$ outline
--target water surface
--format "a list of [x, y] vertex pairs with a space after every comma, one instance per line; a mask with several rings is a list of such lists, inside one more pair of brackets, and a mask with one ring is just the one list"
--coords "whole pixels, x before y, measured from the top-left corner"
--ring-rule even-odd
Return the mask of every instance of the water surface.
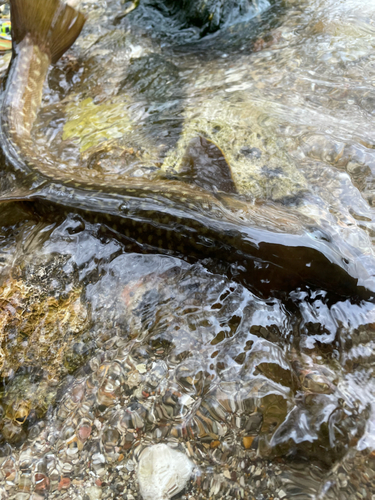
[[[1, 269], [1, 496], [10, 499], [138, 497], [136, 463], [144, 446], [165, 442], [189, 455], [195, 466], [192, 478], [179, 498], [222, 498], [371, 499], [375, 491], [373, 380], [375, 313], [372, 303], [346, 298], [330, 300], [325, 289], [295, 290], [286, 297], [269, 297], [238, 282], [223, 262], [214, 266], [207, 261], [187, 262], [182, 256], [135, 253], [132, 246], [105, 227], [73, 213], [46, 217], [28, 203], [1, 205], [0, 259]], [[50, 73], [34, 136], [42, 154], [52, 154], [72, 178], [91, 178], [115, 187], [129, 176], [149, 179], [179, 175], [190, 141], [203, 136], [221, 148], [232, 171], [238, 197], [247, 202], [263, 200], [308, 218], [329, 234], [344, 257], [347, 243], [356, 250], [357, 263], [373, 274], [373, 141], [374, 3], [364, 0], [276, 2], [252, 18], [230, 23], [214, 34], [205, 35], [196, 27], [185, 27], [147, 1], [121, 20], [115, 18], [122, 8], [119, 1], [82, 2], [89, 18], [80, 40]]]

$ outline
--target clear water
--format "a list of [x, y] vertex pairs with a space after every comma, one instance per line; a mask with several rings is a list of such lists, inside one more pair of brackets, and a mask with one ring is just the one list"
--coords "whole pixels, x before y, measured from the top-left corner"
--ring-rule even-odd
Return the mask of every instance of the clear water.
[[[168, 443], [188, 455], [195, 464], [192, 478], [177, 498], [371, 499], [375, 492], [375, 419], [373, 378], [375, 311], [372, 303], [348, 298], [332, 300], [323, 288], [308, 293], [297, 289], [286, 298], [265, 296], [238, 283], [222, 264], [215, 269], [203, 260], [192, 264], [177, 256], [134, 253], [132, 248], [102, 226], [73, 213], [53, 216], [39, 213], [32, 204], [0, 205], [3, 224], [0, 234], [1, 296], [1, 399], [0, 496], [5, 499], [52, 498], [94, 499], [138, 497], [137, 462], [142, 449], [152, 443]], [[226, 26], [215, 34], [202, 37], [197, 28], [185, 28], [149, 3], [142, 4], [117, 23], [116, 16], [123, 8], [119, 1], [82, 2], [89, 16], [84, 32], [71, 51], [50, 72], [34, 136], [41, 154], [54, 156], [68, 175], [98, 180], [108, 186], [125, 183], [128, 176], [148, 179], [178, 173], [191, 140], [203, 135], [223, 150], [242, 202], [263, 201], [312, 221], [329, 234], [344, 257], [347, 243], [355, 252], [355, 263], [373, 273], [373, 203], [374, 3], [368, 0], [277, 2], [254, 17]]]

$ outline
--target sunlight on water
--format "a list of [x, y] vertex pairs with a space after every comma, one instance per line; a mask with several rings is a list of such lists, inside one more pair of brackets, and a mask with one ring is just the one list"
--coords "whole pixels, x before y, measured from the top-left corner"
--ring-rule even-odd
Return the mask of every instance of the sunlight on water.
[[[138, 464], [146, 447], [163, 442], [187, 456], [193, 464], [191, 477], [175, 498], [196, 500], [214, 498], [370, 500], [375, 494], [375, 308], [373, 302], [346, 296], [335, 297], [330, 289], [288, 289], [298, 266], [284, 270], [286, 293], [281, 293], [267, 258], [253, 283], [239, 279], [243, 266], [223, 257], [189, 260], [183, 251], [148, 254], [147, 239], [137, 245], [123, 237], [108, 216], [107, 225], [71, 212], [52, 214], [47, 207], [17, 202], [1, 206], [0, 255], [0, 497], [11, 500], [139, 498]], [[375, 273], [374, 236], [374, 205], [375, 3], [369, 0], [260, 1], [256, 10], [219, 22], [220, 29], [183, 22], [171, 7], [163, 9], [151, 0], [145, 1], [124, 17], [121, 1], [84, 1], [80, 5], [88, 14], [88, 22], [76, 44], [49, 73], [41, 110], [33, 134], [40, 157], [52, 157], [68, 179], [97, 182], [108, 188], [125, 185], [129, 179], [170, 180], [186, 174], [188, 166], [207, 153], [198, 186], [216, 182], [217, 199], [229, 199], [238, 212], [256, 200], [270, 202], [276, 212], [296, 214], [315, 248], [324, 240], [361, 278], [365, 269], [370, 283]], [[206, 144], [213, 144], [230, 169], [235, 189], [220, 197], [222, 179], [216, 181]], [[262, 226], [273, 229], [282, 222], [266, 213]], [[329, 283], [329, 275], [319, 277], [318, 283]], [[158, 231], [152, 221], [147, 230]]]
[[[372, 402], [368, 389], [372, 386], [369, 370], [354, 368], [360, 357], [370, 358], [375, 319], [374, 306], [340, 302], [329, 308], [322, 294], [308, 305], [301, 294], [299, 308], [292, 312], [276, 299], [264, 301], [222, 276], [208, 273], [201, 265], [190, 266], [176, 258], [125, 253], [126, 247], [103, 235], [99, 225], [88, 224], [73, 215], [54, 225], [33, 222], [31, 214], [15, 205], [17, 235], [9, 250], [15, 257], [11, 265], [3, 263], [2, 344], [6, 355], [2, 370], [2, 459], [4, 479], [10, 476], [2, 490], [5, 496], [33, 490], [59, 497], [66, 488], [74, 498], [81, 489], [99, 485], [108, 499], [117, 488], [130, 494], [136, 485], [136, 462], [143, 448], [151, 443], [166, 442], [185, 452], [193, 461], [196, 469], [188, 491], [205, 496], [212, 490], [234, 496], [265, 490], [267, 495], [297, 487], [298, 463], [309, 461], [321, 477], [357, 443], [360, 450], [371, 446], [372, 419], [369, 413]], [[309, 479], [304, 479], [299, 487], [302, 499]], [[267, 477], [254, 473], [253, 466], [267, 471]], [[47, 318], [52, 307], [54, 323]], [[361, 335], [361, 348], [355, 337]]]

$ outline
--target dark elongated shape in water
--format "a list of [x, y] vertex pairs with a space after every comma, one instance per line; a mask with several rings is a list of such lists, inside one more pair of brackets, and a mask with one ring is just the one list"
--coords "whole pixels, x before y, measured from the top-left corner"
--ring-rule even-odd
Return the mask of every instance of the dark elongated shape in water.
[[[280, 208], [251, 205], [224, 193], [214, 194], [198, 186], [193, 186], [181, 181], [125, 179], [123, 186], [112, 187], [87, 181], [79, 172], [74, 180], [47, 158], [38, 158], [31, 136], [32, 127], [41, 102], [44, 81], [50, 64], [55, 62], [66, 51], [79, 35], [85, 20], [82, 14], [57, 0], [11, 0], [13, 55], [5, 89], [2, 94], [0, 121], [0, 141], [5, 156], [22, 180], [23, 186], [17, 191], [3, 195], [1, 199], [5, 201], [13, 199], [31, 200], [48, 209], [52, 206], [93, 216], [114, 230], [150, 250], [181, 254], [189, 258], [211, 257], [237, 264], [235, 276], [265, 295], [288, 292], [297, 288], [315, 287], [332, 292], [339, 297], [373, 298], [374, 280], [359, 263], [359, 253], [342, 241], [338, 250], [333, 242], [327, 242], [321, 232], [302, 224], [300, 219]], [[341, 256], [344, 248], [346, 260]]]

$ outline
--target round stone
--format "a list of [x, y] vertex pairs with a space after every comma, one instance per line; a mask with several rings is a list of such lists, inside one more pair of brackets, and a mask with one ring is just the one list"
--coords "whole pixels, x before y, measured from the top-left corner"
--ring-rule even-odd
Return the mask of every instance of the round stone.
[[146, 448], [141, 454], [138, 467], [138, 477], [140, 492], [144, 500], [167, 500], [181, 491], [186, 485], [191, 475], [193, 468], [193, 463], [188, 459], [186, 455], [169, 447], [167, 444], [159, 444]]

